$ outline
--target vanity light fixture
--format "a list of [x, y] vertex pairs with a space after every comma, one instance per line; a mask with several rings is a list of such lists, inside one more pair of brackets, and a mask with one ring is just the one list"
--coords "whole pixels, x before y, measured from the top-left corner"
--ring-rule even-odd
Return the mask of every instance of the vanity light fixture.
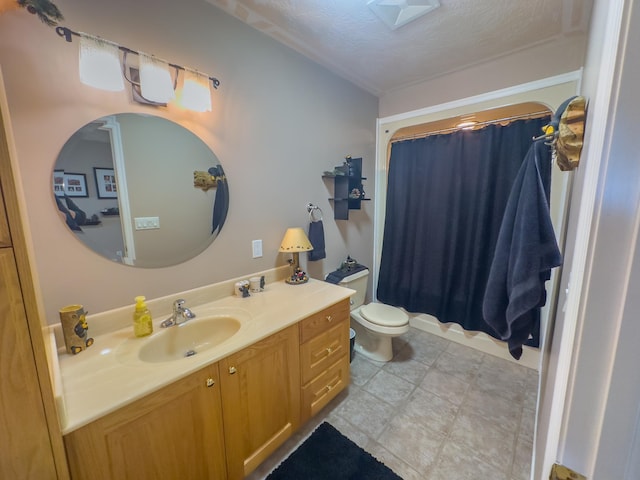
[[80, 33], [79, 74], [81, 82], [87, 85], [104, 90], [111, 91], [120, 91], [124, 90], [124, 84], [120, 68], [119, 51], [118, 45], [108, 41]]
[[185, 69], [184, 74], [184, 79], [182, 92], [182, 96], [179, 103], [184, 107], [191, 110], [203, 112], [212, 110], [210, 90], [208, 77], [204, 74], [190, 69]]
[[158, 59], [150, 55], [141, 52], [138, 54], [140, 67], [139, 70], [141, 95], [146, 99], [158, 103], [167, 103], [175, 97], [175, 91], [168, 63]]
[[308, 277], [306, 273], [302, 271], [299, 265], [299, 252], [314, 250], [312, 245], [302, 228], [298, 227], [293, 228], [288, 228], [282, 241], [279, 252], [288, 253], [292, 253], [293, 257], [289, 261], [292, 267], [292, 275], [285, 280], [287, 283], [295, 285], [305, 283], [308, 281]]
[[[159, 106], [165, 106], [177, 96], [182, 107], [199, 112], [211, 111], [211, 85], [216, 90], [221, 82], [216, 78], [129, 48], [89, 34], [76, 32], [66, 27], [59, 27], [55, 28], [57, 34], [68, 42], [72, 42], [72, 36], [80, 36], [80, 79], [82, 83], [97, 88], [110, 91], [120, 91], [124, 89], [123, 77], [134, 87], [134, 100], [142, 103]], [[138, 55], [140, 64], [135, 67], [128, 65], [127, 59], [129, 54]], [[183, 72], [183, 90], [175, 95], [180, 70]], [[133, 79], [131, 74], [136, 71], [140, 80]]]

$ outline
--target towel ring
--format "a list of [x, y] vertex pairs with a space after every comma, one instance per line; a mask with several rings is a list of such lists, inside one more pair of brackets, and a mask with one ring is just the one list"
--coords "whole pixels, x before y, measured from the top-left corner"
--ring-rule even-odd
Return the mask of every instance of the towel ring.
[[[321, 209], [317, 206], [310, 203], [307, 206], [307, 210], [309, 214], [309, 218], [311, 222], [322, 221], [323, 219], [323, 213]], [[315, 212], [319, 212], [320, 218], [318, 219], [314, 218], [314, 213], [317, 213]]]

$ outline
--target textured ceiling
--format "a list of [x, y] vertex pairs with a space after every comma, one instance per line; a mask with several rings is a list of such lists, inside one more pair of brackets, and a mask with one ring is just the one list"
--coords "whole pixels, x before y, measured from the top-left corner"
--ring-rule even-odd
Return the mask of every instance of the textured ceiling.
[[[374, 94], [378, 95], [493, 59], [546, 42], [587, 30], [593, 0], [440, 0], [440, 7], [393, 31], [367, 6], [368, 0], [205, 0], [292, 48]], [[398, 2], [411, 4], [411, 0]]]

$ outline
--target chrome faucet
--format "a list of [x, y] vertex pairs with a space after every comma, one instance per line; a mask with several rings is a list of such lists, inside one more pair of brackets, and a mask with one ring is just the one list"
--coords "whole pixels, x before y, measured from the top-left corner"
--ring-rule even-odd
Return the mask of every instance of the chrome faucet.
[[181, 324], [187, 321], [196, 317], [196, 316], [188, 307], [184, 307], [185, 301], [184, 299], [179, 299], [173, 302], [173, 311], [172, 316], [160, 323], [161, 328], [165, 328]]

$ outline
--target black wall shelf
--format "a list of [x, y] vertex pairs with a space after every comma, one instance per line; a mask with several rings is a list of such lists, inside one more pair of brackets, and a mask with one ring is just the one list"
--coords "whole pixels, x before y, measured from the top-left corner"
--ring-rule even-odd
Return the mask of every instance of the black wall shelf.
[[347, 157], [344, 164], [336, 167], [332, 173], [325, 172], [322, 178], [333, 180], [334, 192], [334, 197], [329, 199], [334, 204], [334, 219], [339, 220], [349, 220], [349, 210], [357, 210], [361, 209], [361, 202], [370, 200], [370, 198], [365, 198], [362, 181], [367, 179], [362, 176], [362, 158], [353, 158]]

